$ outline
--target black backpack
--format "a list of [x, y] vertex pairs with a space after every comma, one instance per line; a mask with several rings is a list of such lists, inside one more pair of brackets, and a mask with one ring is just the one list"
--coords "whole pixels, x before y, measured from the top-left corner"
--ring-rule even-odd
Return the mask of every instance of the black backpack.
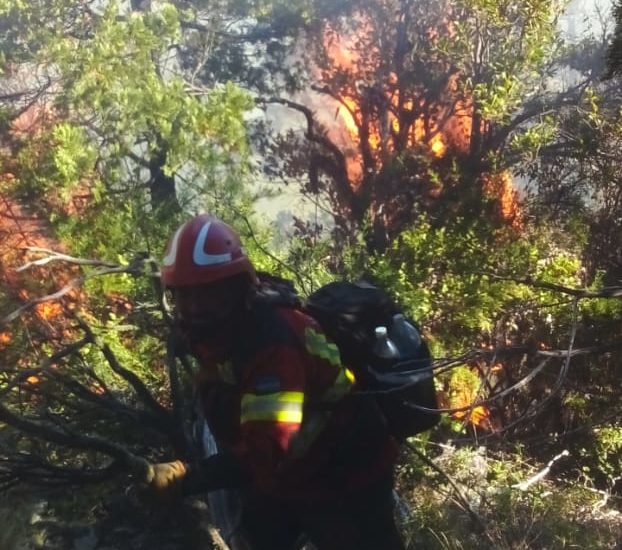
[[[395, 314], [402, 313], [401, 308], [381, 289], [366, 283], [334, 282], [322, 287], [310, 295], [304, 303], [304, 310], [319, 323], [327, 335], [339, 348], [342, 361], [353, 373], [361, 391], [373, 393], [384, 414], [391, 432], [396, 438], [403, 439], [429, 429], [438, 423], [440, 416], [437, 410], [438, 406], [432, 367], [432, 358], [427, 344], [422, 338], [416, 352], [404, 358], [386, 359], [377, 357], [373, 350], [375, 339], [375, 328], [379, 326], [390, 327]], [[418, 328], [413, 321], [409, 320], [412, 325]]]
[[[390, 327], [395, 314], [402, 312], [401, 308], [382, 290], [368, 283], [333, 282], [323, 286], [313, 293], [304, 301], [297, 295], [292, 282], [260, 271], [258, 275], [261, 283], [255, 298], [257, 303], [301, 308], [318, 322], [326, 334], [339, 348], [342, 363], [353, 372], [360, 391], [373, 394], [385, 417], [391, 433], [400, 440], [427, 430], [436, 425], [440, 418], [433, 375], [431, 355], [427, 343], [422, 339], [416, 353], [404, 359], [381, 359], [374, 354], [375, 328], [379, 326]], [[408, 320], [412, 325], [419, 329], [413, 321]]]

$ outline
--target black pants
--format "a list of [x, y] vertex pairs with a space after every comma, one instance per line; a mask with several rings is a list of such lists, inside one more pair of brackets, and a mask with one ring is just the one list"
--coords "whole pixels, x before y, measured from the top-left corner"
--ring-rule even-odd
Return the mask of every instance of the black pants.
[[404, 545], [394, 522], [394, 514], [393, 483], [390, 475], [364, 490], [348, 494], [334, 502], [319, 504], [293, 504], [280, 500], [258, 496], [250, 496], [245, 506], [242, 521], [243, 529], [252, 544], [253, 550], [290, 550], [303, 533], [319, 550], [404, 550]]

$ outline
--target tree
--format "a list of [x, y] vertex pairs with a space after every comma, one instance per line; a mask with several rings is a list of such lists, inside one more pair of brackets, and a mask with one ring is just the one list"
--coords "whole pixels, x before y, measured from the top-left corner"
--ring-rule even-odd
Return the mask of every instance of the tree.
[[615, 22], [615, 28], [612, 40], [607, 53], [607, 60], [608, 76], [615, 76], [619, 75], [622, 69], [622, 4], [619, 1], [615, 2], [613, 14]]
[[[46, 174], [31, 174], [41, 183], [67, 188], [90, 179], [89, 186], [101, 196], [121, 186], [140, 193], [142, 185], [150, 193], [152, 208], [189, 201], [189, 196], [176, 197], [173, 177], [183, 169], [183, 178], [192, 182], [190, 194], [196, 195], [201, 182], [210, 186], [212, 194], [227, 193], [233, 188], [240, 190], [240, 173], [231, 160], [236, 153], [242, 162], [246, 147], [241, 115], [249, 105], [244, 95], [232, 87], [224, 85], [202, 90], [202, 96], [189, 92], [182, 74], [176, 68], [175, 52], [179, 41], [183, 40], [178, 12], [171, 3], [161, 3], [157, 10], [119, 16], [118, 8], [112, 4], [99, 13], [80, 3], [58, 2], [58, 14], [75, 13], [70, 33], [58, 34], [61, 29], [48, 29], [43, 25], [39, 34], [28, 39], [44, 45], [36, 57], [29, 60], [40, 72], [53, 75], [54, 91], [47, 106], [54, 120], [38, 139], [48, 147], [54, 146], [47, 156]], [[38, 5], [34, 3], [26, 8], [7, 5], [7, 13], [32, 28], [38, 17], [48, 17], [38, 12]]]
[[294, 81], [306, 96], [268, 96], [264, 87], [258, 87], [259, 101], [268, 104], [279, 103], [301, 114], [304, 136], [295, 131], [276, 140], [270, 172], [301, 180], [306, 193], [327, 197], [326, 207], [334, 213], [337, 225], [346, 235], [368, 227], [370, 248], [380, 250], [416, 217], [417, 204], [429, 210], [441, 195], [451, 202], [458, 184], [478, 196], [491, 180], [504, 187], [499, 172], [512, 167], [516, 157], [508, 154], [512, 137], [540, 116], [549, 100], [539, 85], [551, 64], [557, 44], [554, 24], [562, 6], [552, 2], [443, 2], [369, 1], [327, 6], [318, 1], [300, 29], [298, 48], [292, 47], [293, 77], [279, 81], [286, 91]]

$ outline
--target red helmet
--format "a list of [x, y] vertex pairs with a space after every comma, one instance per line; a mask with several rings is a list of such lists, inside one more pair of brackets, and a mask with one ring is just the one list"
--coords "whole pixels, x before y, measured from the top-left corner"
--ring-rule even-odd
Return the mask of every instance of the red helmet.
[[255, 269], [242, 248], [240, 238], [231, 227], [215, 217], [202, 213], [180, 226], [169, 242], [161, 268], [161, 279], [164, 286], [173, 287], [205, 284], [240, 274], [247, 274], [251, 282], [256, 282]]

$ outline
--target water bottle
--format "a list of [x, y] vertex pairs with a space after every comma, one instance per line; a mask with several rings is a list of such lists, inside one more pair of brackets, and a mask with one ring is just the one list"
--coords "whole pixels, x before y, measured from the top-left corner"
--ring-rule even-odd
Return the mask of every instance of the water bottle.
[[393, 316], [390, 334], [393, 341], [398, 351], [400, 359], [410, 359], [416, 357], [421, 345], [421, 337], [417, 329], [407, 321], [404, 315], [400, 313]]
[[388, 336], [388, 332], [386, 326], [379, 326], [375, 328], [375, 342], [373, 347], [373, 351], [376, 357], [386, 360], [394, 359], [399, 357], [399, 353], [398, 349], [392, 340]]

